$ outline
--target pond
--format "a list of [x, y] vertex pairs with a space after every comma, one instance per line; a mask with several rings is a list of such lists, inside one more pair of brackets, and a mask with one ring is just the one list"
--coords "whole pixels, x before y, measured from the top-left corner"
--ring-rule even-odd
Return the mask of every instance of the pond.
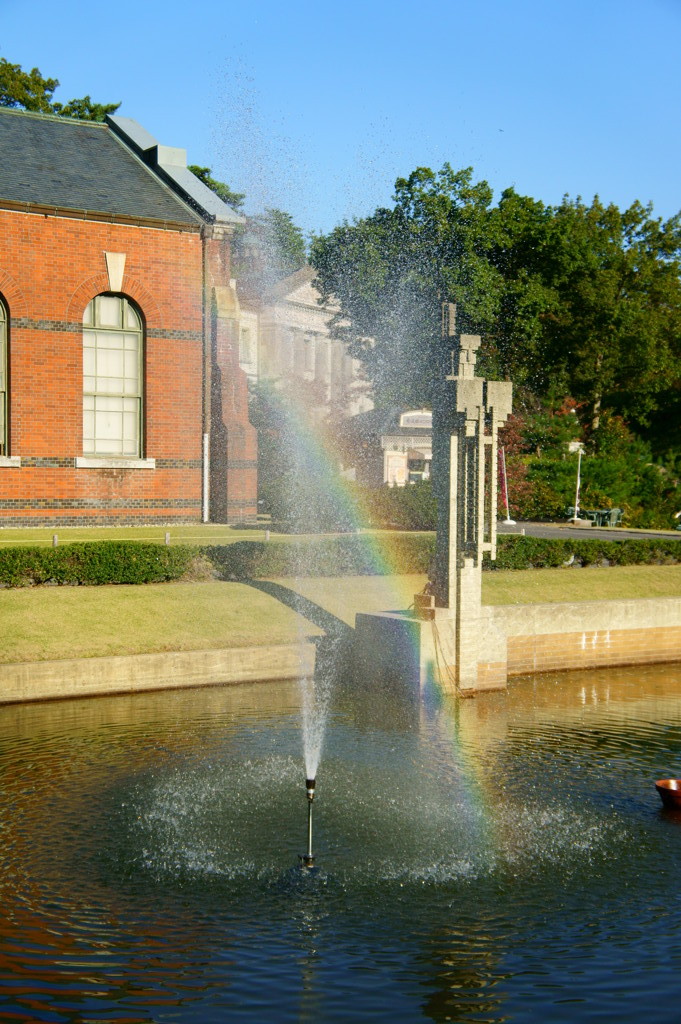
[[306, 843], [306, 804], [301, 736], [301, 690], [297, 683], [216, 688], [0, 708], [0, 827], [2, 915], [0, 925], [0, 1021], [63, 1022], [403, 1022], [676, 1021], [681, 944], [681, 818], [661, 807], [653, 781], [681, 772], [681, 666], [538, 676], [512, 681], [507, 692], [447, 704], [434, 692], [417, 695], [370, 683], [338, 683], [331, 702], [314, 801], [316, 872], [296, 866]]

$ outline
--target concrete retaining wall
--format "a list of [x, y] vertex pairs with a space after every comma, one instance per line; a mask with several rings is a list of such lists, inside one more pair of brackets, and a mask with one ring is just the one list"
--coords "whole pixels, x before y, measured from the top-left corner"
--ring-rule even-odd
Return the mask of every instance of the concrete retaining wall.
[[459, 626], [451, 610], [436, 610], [434, 620], [421, 620], [408, 613], [357, 614], [355, 655], [366, 670], [419, 679], [423, 683], [432, 677], [453, 693], [465, 689], [457, 683], [457, 630], [466, 628], [469, 646], [477, 644], [477, 691], [505, 688], [508, 676], [549, 671], [675, 661], [681, 661], [681, 598], [648, 599], [503, 606], [479, 606], [479, 615], [473, 616], [470, 610], [464, 625]]
[[141, 655], [0, 665], [0, 704], [17, 702], [246, 682], [282, 680], [313, 675], [315, 662], [315, 646], [310, 643], [299, 644], [182, 652], [169, 652]]
[[580, 602], [576, 603], [489, 607], [492, 621], [507, 638], [507, 671], [509, 675], [555, 670], [681, 660], [681, 598], [661, 598], [657, 599]]

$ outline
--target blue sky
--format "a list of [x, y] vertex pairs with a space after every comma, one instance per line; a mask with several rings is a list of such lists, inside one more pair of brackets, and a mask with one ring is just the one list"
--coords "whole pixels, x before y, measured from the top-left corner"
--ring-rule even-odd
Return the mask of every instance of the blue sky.
[[680, 210], [681, 0], [393, 0], [275, 3], [270, 0], [205, 0], [195, 3], [120, 0], [109, 4], [31, 0], [0, 0], [0, 56], [61, 80], [55, 98], [62, 101], [89, 93], [97, 102], [123, 101], [119, 113], [136, 119], [163, 143], [187, 148], [189, 162], [212, 166], [214, 175], [247, 194], [249, 213], [272, 205], [288, 210], [304, 231], [327, 231], [342, 220], [362, 216], [390, 202], [395, 178], [421, 166], [470, 166], [498, 191], [512, 184], [519, 192], [554, 203], [566, 193], [627, 205], [636, 199], [653, 202], [656, 215], [667, 217]]

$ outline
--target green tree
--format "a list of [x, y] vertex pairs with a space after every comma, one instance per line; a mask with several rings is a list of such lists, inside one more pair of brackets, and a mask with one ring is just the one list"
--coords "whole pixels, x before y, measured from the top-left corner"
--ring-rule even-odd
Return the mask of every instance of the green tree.
[[104, 121], [107, 114], [114, 113], [121, 104], [99, 104], [92, 101], [89, 95], [78, 99], [73, 99], [64, 104], [53, 101], [53, 93], [60, 83], [57, 78], [44, 78], [38, 68], [34, 68], [29, 72], [24, 71], [20, 65], [10, 63], [4, 58], [0, 58], [0, 106], [71, 117], [83, 120]]
[[235, 192], [225, 183], [215, 179], [212, 177], [211, 168], [197, 165], [189, 165], [188, 169], [195, 175], [223, 201], [235, 210], [240, 211], [243, 207], [245, 198], [245, 194]]
[[270, 287], [279, 280], [295, 272], [305, 266], [307, 254], [305, 241], [302, 231], [294, 224], [290, 214], [275, 208], [267, 208], [264, 213], [250, 218], [247, 227], [236, 239], [236, 262], [255, 287], [259, 289]]
[[487, 182], [474, 182], [471, 168], [456, 172], [447, 164], [438, 174], [424, 167], [396, 183], [394, 206], [314, 239], [311, 256], [325, 299], [334, 296], [341, 306], [334, 328], [353, 354], [361, 358], [381, 403], [428, 404], [436, 368], [431, 340], [437, 336], [439, 301], [456, 301], [460, 330], [484, 335], [480, 363], [487, 375], [511, 377], [517, 388], [545, 398], [551, 394], [572, 395], [594, 430], [604, 410], [619, 414], [642, 430], [657, 418], [663, 401], [677, 402], [681, 386], [681, 218], [653, 219], [651, 208], [635, 203], [623, 212], [596, 199], [589, 205], [567, 198], [555, 208], [507, 189], [493, 206], [493, 194]]

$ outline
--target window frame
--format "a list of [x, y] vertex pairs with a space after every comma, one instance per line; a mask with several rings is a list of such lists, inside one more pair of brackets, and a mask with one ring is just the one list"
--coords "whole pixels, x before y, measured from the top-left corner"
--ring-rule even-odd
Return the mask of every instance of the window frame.
[[[145, 324], [142, 311], [127, 295], [115, 292], [102, 292], [93, 297], [83, 312], [83, 388], [83, 420], [82, 451], [84, 460], [140, 461], [144, 459], [145, 437], [144, 433], [145, 391]], [[125, 389], [125, 380], [125, 366], [121, 378], [123, 385], [120, 391], [97, 390], [97, 335], [108, 333], [122, 335], [137, 334], [136, 387], [134, 394]], [[97, 398], [118, 400], [121, 404], [120, 415], [125, 416], [124, 404], [126, 399], [137, 402], [136, 416], [137, 432], [135, 453], [124, 452], [125, 442], [124, 429], [120, 435], [120, 451], [101, 451], [101, 443], [105, 438], [97, 437], [96, 424]], [[120, 303], [117, 326], [101, 322], [100, 299], [116, 299]], [[85, 425], [86, 401], [92, 399], [93, 430], [92, 447], [86, 447]], [[94, 373], [85, 374], [86, 349], [93, 350], [95, 360]], [[128, 308], [132, 311], [138, 325], [134, 327], [127, 323]], [[85, 345], [88, 331], [95, 335], [95, 344]], [[88, 376], [93, 377], [94, 385], [92, 389], [86, 389], [85, 381]]]
[[8, 373], [9, 367], [8, 350], [9, 316], [7, 307], [1, 295], [0, 298], [0, 457], [7, 458], [9, 454], [9, 430]]

